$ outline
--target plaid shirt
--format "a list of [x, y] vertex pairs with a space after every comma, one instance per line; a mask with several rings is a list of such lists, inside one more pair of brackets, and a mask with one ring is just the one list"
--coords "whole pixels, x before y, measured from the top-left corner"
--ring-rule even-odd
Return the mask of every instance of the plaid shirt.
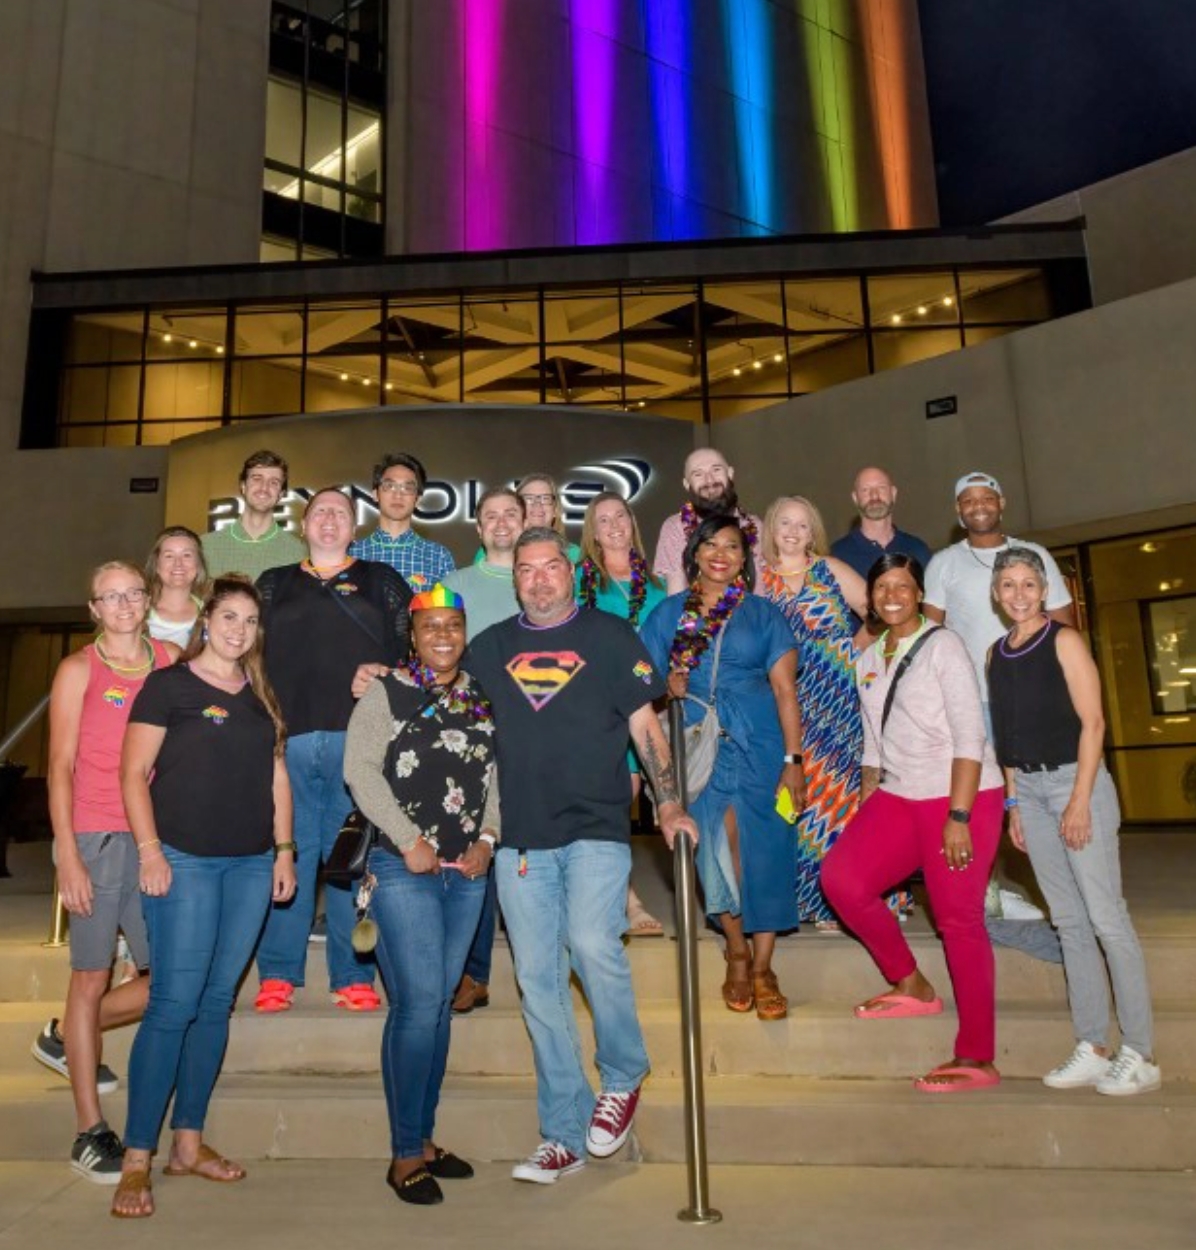
[[453, 557], [445, 546], [422, 538], [410, 528], [396, 538], [381, 529], [377, 529], [366, 538], [356, 540], [350, 545], [349, 553], [358, 558], [388, 564], [400, 574], [415, 593], [430, 589], [456, 568]]

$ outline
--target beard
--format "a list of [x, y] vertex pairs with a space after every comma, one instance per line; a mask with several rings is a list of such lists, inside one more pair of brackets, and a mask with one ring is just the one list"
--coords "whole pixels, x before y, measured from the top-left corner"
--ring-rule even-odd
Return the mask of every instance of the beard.
[[858, 510], [861, 517], [871, 520], [879, 520], [888, 518], [892, 515], [894, 508], [893, 503], [876, 501], [863, 505]]
[[704, 518], [709, 516], [734, 513], [738, 506], [738, 496], [733, 482], [728, 482], [717, 496], [707, 497], [695, 495], [691, 490], [690, 500], [699, 516]]

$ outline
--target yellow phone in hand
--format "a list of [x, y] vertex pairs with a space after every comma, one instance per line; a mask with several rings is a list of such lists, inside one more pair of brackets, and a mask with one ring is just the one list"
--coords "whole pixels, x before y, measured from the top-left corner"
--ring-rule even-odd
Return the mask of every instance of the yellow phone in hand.
[[796, 824], [800, 816], [800, 812], [794, 805], [789, 789], [785, 786], [780, 786], [777, 791], [775, 809], [780, 816], [789, 824]]

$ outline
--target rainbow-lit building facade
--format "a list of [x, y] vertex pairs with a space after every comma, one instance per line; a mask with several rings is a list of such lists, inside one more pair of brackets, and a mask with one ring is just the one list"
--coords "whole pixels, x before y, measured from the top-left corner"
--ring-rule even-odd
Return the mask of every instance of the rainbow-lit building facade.
[[933, 227], [938, 219], [915, 0], [434, 0], [391, 7], [391, 81], [388, 251], [408, 253], [481, 251]]

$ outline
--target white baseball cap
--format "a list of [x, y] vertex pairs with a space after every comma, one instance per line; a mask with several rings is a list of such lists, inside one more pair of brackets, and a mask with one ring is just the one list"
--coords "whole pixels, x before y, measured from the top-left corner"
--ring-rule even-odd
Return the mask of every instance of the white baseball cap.
[[956, 499], [966, 490], [973, 487], [980, 487], [989, 489], [1003, 497], [1003, 492], [997, 479], [991, 475], [983, 472], [978, 471], [963, 475], [955, 484], [954, 495]]

